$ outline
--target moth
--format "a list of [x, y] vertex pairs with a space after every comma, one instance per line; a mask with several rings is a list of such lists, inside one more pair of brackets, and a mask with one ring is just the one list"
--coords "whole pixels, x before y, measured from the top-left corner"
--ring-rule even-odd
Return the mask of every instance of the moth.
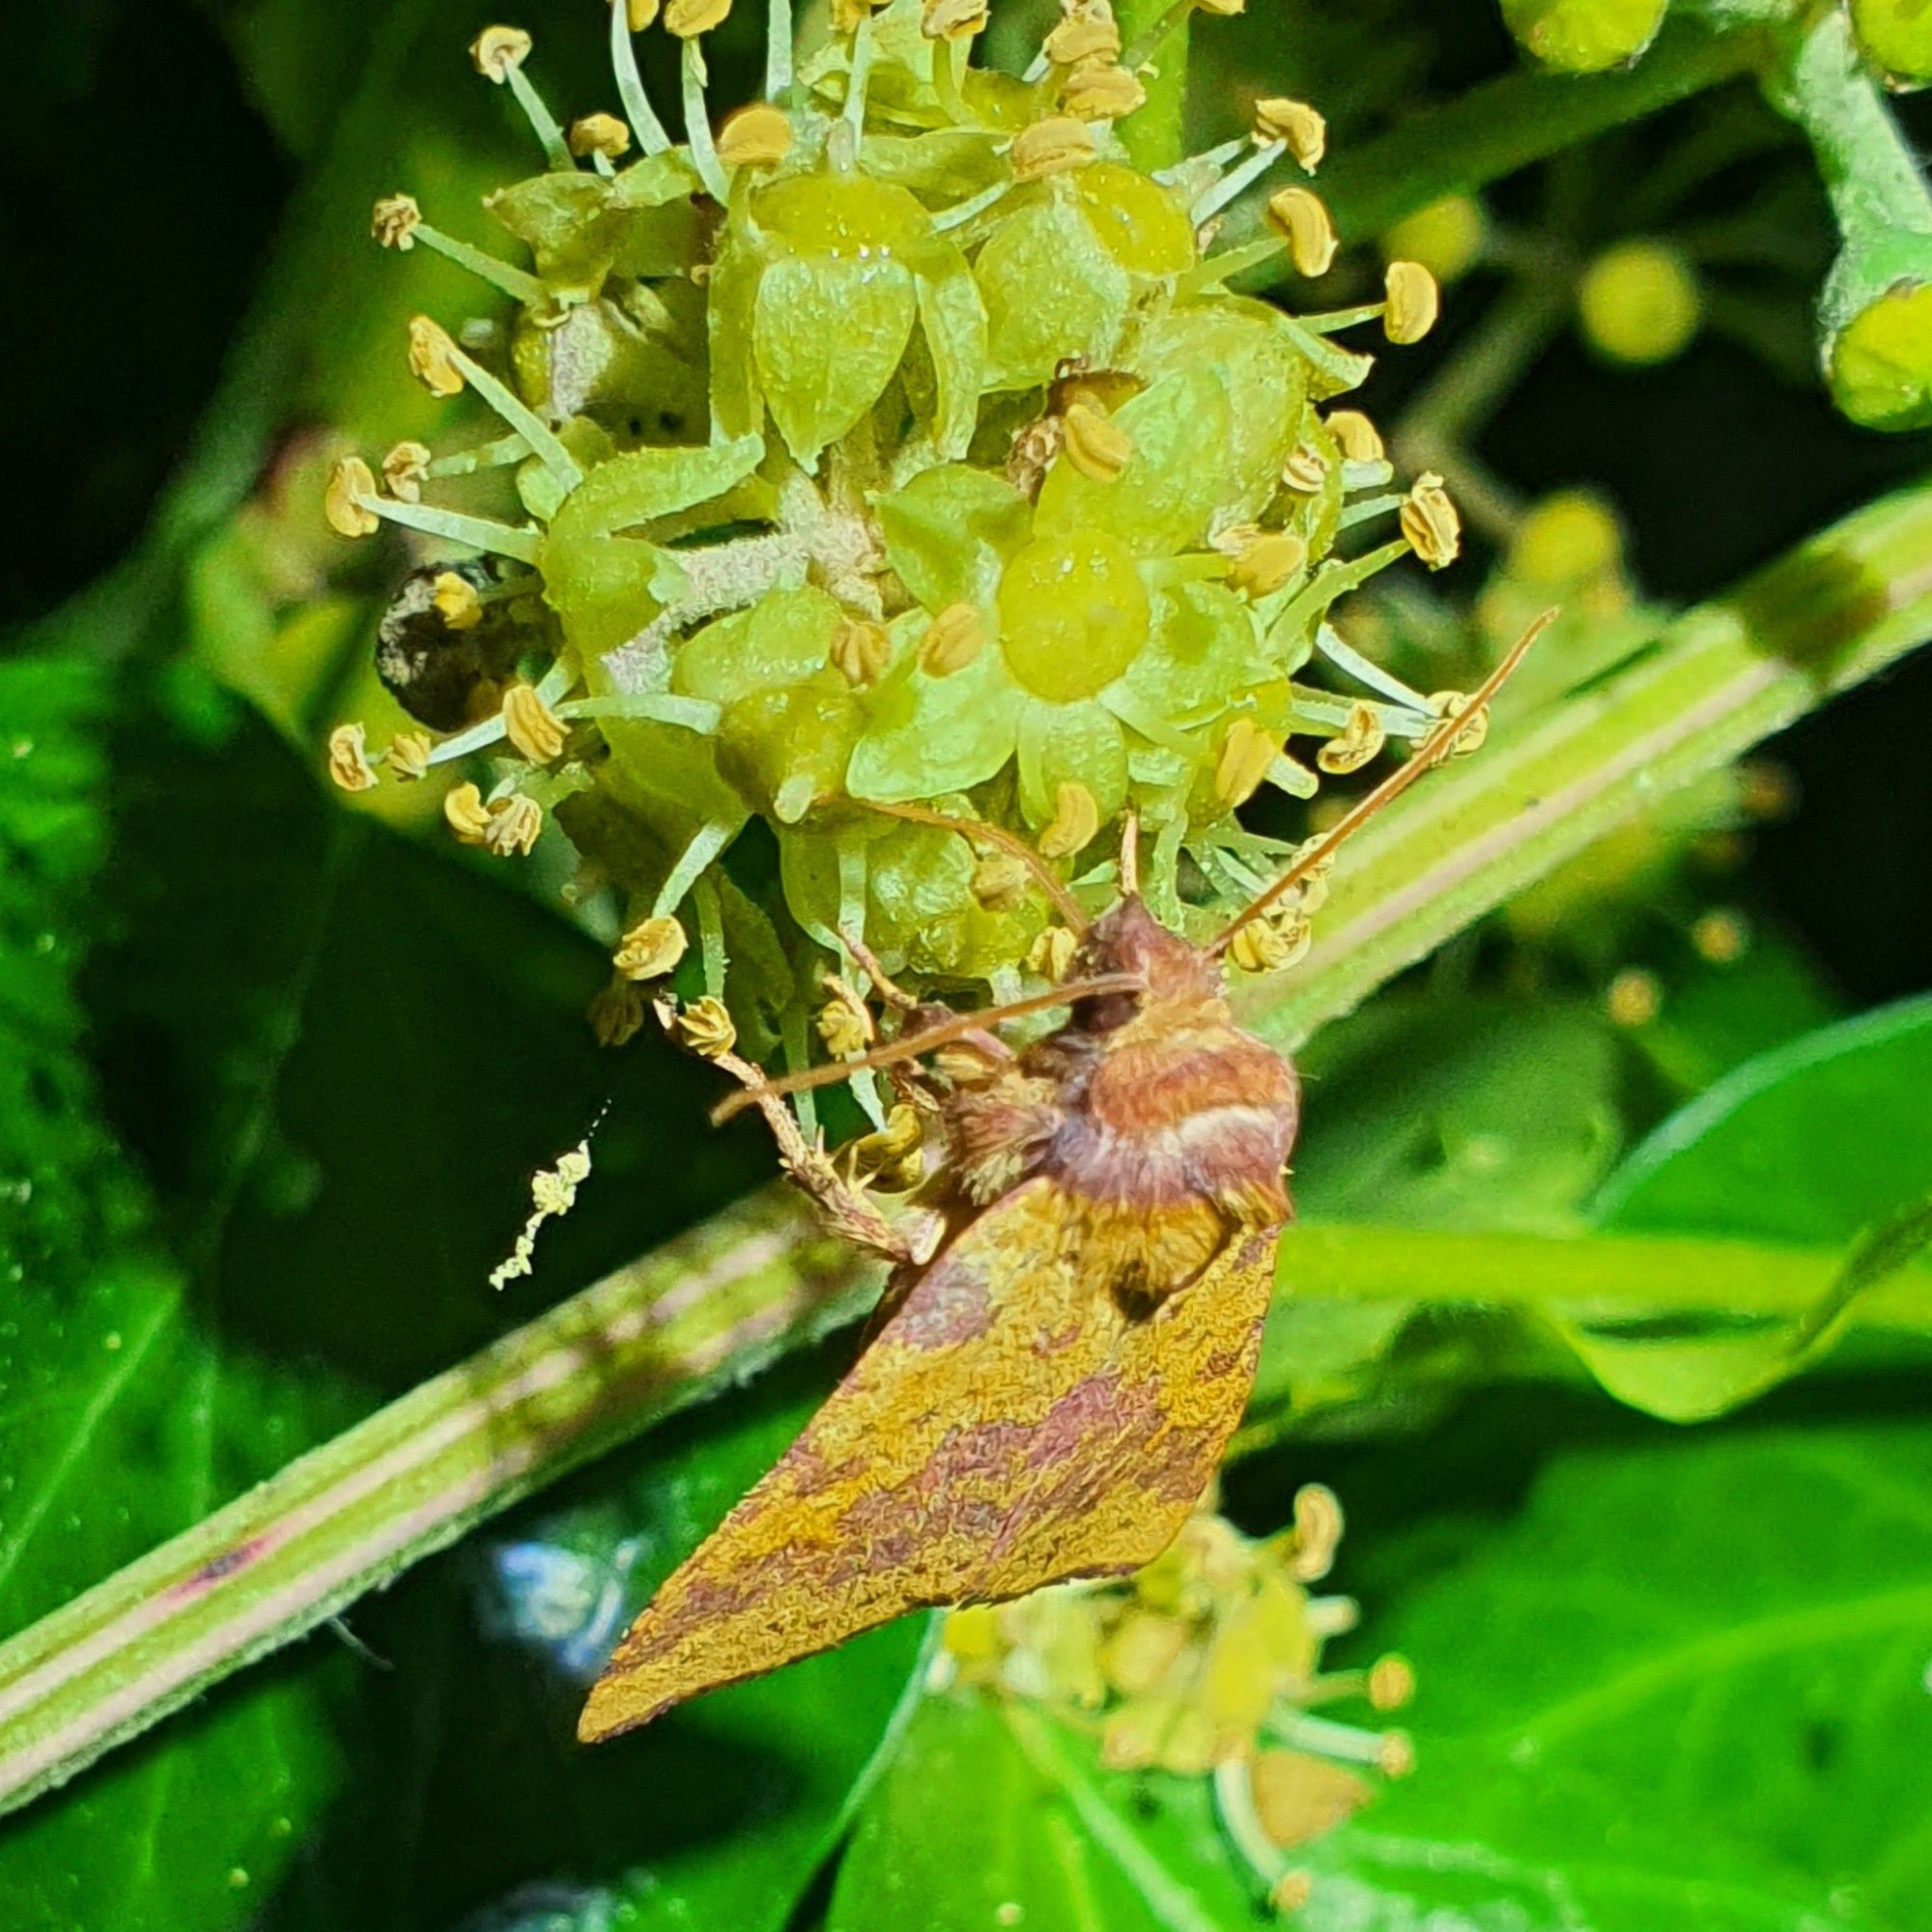
[[[922, 1023], [869, 1055], [777, 1082], [734, 1062], [746, 1091], [719, 1112], [757, 1104], [835, 1228], [890, 1255], [896, 1266], [859, 1358], [784, 1456], [655, 1594], [590, 1691], [578, 1730], [586, 1743], [619, 1735], [699, 1692], [766, 1672], [918, 1608], [1009, 1600], [1056, 1581], [1131, 1572], [1161, 1554], [1206, 1492], [1249, 1396], [1273, 1283], [1277, 1236], [1292, 1213], [1284, 1174], [1299, 1122], [1298, 1080], [1286, 1057], [1233, 1023], [1220, 962], [1233, 936], [1325, 864], [1350, 835], [1452, 751], [1520, 661], [1541, 624], [1512, 650], [1459, 712], [1206, 945], [1163, 927], [1139, 897], [1134, 824], [1122, 829], [1120, 900], [1094, 921], [1025, 842], [994, 828], [896, 807], [1022, 855], [1080, 938], [1068, 978], [1048, 993], [991, 1011], [941, 1015], [897, 996]], [[844, 1077], [858, 1065], [906, 1065], [936, 1053], [945, 1072], [925, 1095], [942, 1122], [946, 1159], [926, 1187], [941, 1227], [936, 1249], [922, 1254], [800, 1134], [780, 1094]], [[1017, 1053], [991, 1030], [997, 1021], [1058, 1005], [1069, 1009], [1065, 1025]]]

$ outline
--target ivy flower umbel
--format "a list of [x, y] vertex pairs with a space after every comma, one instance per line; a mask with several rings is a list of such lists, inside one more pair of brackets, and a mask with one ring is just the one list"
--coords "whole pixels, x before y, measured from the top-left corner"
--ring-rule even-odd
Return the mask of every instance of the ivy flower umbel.
[[1270, 1904], [1286, 1910], [1306, 1902], [1311, 1883], [1293, 1854], [1370, 1802], [1379, 1780], [1404, 1776], [1414, 1763], [1406, 1732], [1335, 1719], [1329, 1708], [1350, 1702], [1378, 1718], [1404, 1706], [1414, 1691], [1413, 1675], [1404, 1659], [1388, 1655], [1360, 1671], [1328, 1671], [1321, 1662], [1326, 1642], [1354, 1629], [1358, 1613], [1350, 1599], [1314, 1592], [1332, 1566], [1344, 1523], [1332, 1492], [1311, 1485], [1296, 1494], [1292, 1527], [1273, 1539], [1249, 1540], [1220, 1517], [1204, 1510], [1156, 1562], [1122, 1581], [1057, 1586], [999, 1607], [971, 1607], [950, 1612], [928, 1689], [1037, 1702], [1093, 1737], [1101, 1764], [1110, 1769], [1210, 1781], [1222, 1829]]
[[[404, 346], [415, 377], [454, 412], [488, 411], [496, 427], [459, 447], [399, 442], [379, 465], [351, 455], [330, 479], [325, 515], [346, 540], [402, 528], [421, 558], [383, 621], [378, 668], [417, 725], [384, 748], [338, 731], [329, 770], [354, 791], [464, 763], [444, 814], [459, 840], [507, 858], [560, 831], [602, 883], [617, 966], [596, 1023], [610, 1040], [636, 1032], [640, 979], [687, 976], [753, 1053], [809, 1054], [821, 973], [840, 969], [864, 1001], [871, 959], [912, 984], [1016, 983], [1054, 965], [1046, 899], [1024, 867], [930, 820], [968, 815], [1028, 839], [1084, 892], [1111, 890], [1090, 854], [1131, 809], [1147, 828], [1146, 890], [1164, 918], [1184, 926], [1204, 899], [1245, 895], [1273, 855], [1234, 814], [1264, 784], [1299, 797], [1437, 727], [1444, 709], [1349, 650], [1325, 621], [1333, 602], [1404, 555], [1444, 564], [1459, 541], [1454, 508], [1433, 478], [1404, 496], [1369, 418], [1334, 403], [1369, 372], [1336, 331], [1378, 318], [1390, 342], [1415, 340], [1435, 319], [1435, 282], [1414, 262], [1392, 263], [1382, 302], [1304, 322], [1226, 286], [1260, 245], [1320, 275], [1340, 242], [1313, 186], [1328, 137], [1318, 108], [1283, 95], [1258, 101], [1249, 137], [1154, 174], [1133, 163], [1118, 129], [1143, 103], [1145, 49], [1125, 46], [1107, 0], [1066, 5], [1024, 78], [978, 64], [987, 9], [972, 0], [838, 0], [827, 43], [802, 64], [776, 9], [763, 99], [719, 114], [708, 98], [703, 45], [728, 0], [615, 0], [609, 31], [615, 102], [561, 119], [542, 95], [530, 35], [500, 23], [477, 35], [471, 61], [526, 117], [547, 165], [487, 198], [488, 213], [528, 263], [489, 252], [396, 188], [374, 205], [372, 236], [399, 254], [424, 245], [469, 269], [509, 312], [476, 327], [419, 314]], [[1267, 200], [1270, 242], [1208, 254], [1221, 211], [1247, 192]], [[681, 76], [673, 114], [644, 89], [634, 36], [668, 32]], [[777, 836], [778, 872], [735, 869], [734, 845], [754, 819]], [[1276, 963], [1301, 943], [1289, 918], [1254, 929], [1241, 963]]]

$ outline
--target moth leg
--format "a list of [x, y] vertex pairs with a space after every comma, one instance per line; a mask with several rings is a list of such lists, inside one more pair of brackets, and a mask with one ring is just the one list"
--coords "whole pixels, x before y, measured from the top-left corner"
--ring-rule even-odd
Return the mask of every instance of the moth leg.
[[838, 936], [853, 960], [864, 971], [885, 1002], [906, 1012], [917, 1012], [922, 1004], [891, 978], [867, 945], [854, 933], [841, 926]]
[[[781, 1166], [812, 1201], [833, 1232], [861, 1247], [877, 1253], [898, 1266], [913, 1261], [914, 1250], [906, 1236], [886, 1218], [859, 1185], [840, 1175], [822, 1146], [808, 1141], [782, 1096], [775, 1093], [761, 1068], [729, 1050], [706, 1057], [739, 1082], [763, 1117], [777, 1143]], [[668, 1026], [676, 1011], [668, 1001], [659, 1002], [660, 1020]]]

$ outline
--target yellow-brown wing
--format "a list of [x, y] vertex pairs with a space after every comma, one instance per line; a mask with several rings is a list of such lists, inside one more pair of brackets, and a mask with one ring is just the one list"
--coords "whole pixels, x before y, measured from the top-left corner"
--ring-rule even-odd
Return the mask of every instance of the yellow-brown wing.
[[783, 1458], [658, 1591], [593, 1689], [580, 1721], [580, 1737], [597, 1741], [647, 1721], [677, 1701], [815, 1653], [916, 1607], [1009, 1599], [1055, 1580], [1135, 1569], [1167, 1547], [1208, 1486], [1250, 1391], [1272, 1275], [1273, 1233], [1236, 1234], [1201, 1276], [1150, 1314], [1128, 1312], [1112, 1292], [1119, 1242], [1084, 1238], [1080, 1209], [1054, 1182], [1037, 1178], [990, 1207], [923, 1275]]

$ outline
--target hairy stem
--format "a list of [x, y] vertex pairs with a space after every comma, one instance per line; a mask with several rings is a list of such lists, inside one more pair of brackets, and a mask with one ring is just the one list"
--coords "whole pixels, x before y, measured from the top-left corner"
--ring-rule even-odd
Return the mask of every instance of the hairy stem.
[[[844, 1321], [865, 1303], [877, 1272], [816, 1234], [791, 1200], [767, 1192], [740, 1205], [417, 1389], [0, 1648], [0, 1808], [24, 1804], [242, 1665], [293, 1639], [507, 1505], [784, 1349]], [[1685, 615], [1626, 668], [1519, 726], [1503, 717], [1486, 753], [1422, 786], [1365, 836], [1337, 885], [1310, 965], [1240, 988], [1243, 1018], [1286, 1046], [1616, 824], [1904, 654], [1932, 629], [1932, 482], [1879, 500], [1796, 551], [1724, 599]], [[1595, 1271], [1586, 1296], [1635, 1306], [1657, 1293], [1675, 1309], [1731, 1306], [1739, 1279], [1804, 1299], [1816, 1257], [1741, 1268], [1700, 1264], [1661, 1242], [1562, 1244], [1569, 1266], [1537, 1270], [1499, 1246], [1443, 1250], [1449, 1259], [1425, 1281], [1391, 1255], [1413, 1236], [1332, 1230], [1297, 1235], [1290, 1250], [1296, 1294], [1322, 1293], [1321, 1240], [1331, 1292], [1485, 1304], [1537, 1299], [1539, 1279], [1573, 1308], [1585, 1251]], [[1918, 1326], [1926, 1278], [1911, 1273], [1874, 1295], [1861, 1321], [1904, 1310]]]

